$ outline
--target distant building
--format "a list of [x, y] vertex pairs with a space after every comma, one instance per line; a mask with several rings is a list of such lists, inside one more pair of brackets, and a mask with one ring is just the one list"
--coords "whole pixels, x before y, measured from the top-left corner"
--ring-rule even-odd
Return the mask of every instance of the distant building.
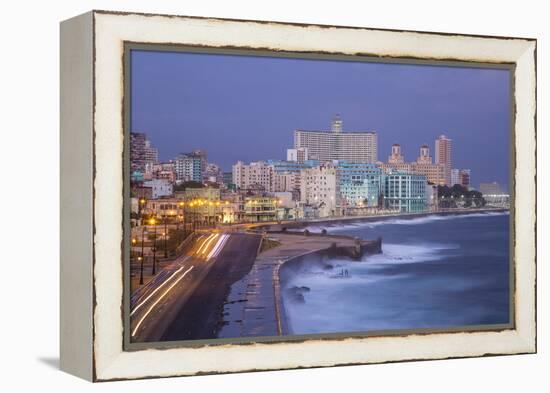
[[210, 187], [206, 187], [194, 188], [188, 187], [183, 191], [175, 191], [175, 197], [185, 201], [200, 200], [211, 202], [216, 202], [220, 201], [221, 193], [220, 188]]
[[427, 182], [426, 176], [409, 173], [395, 172], [391, 172], [383, 176], [383, 192], [384, 204], [386, 208], [408, 213], [425, 211], [427, 208], [426, 190]]
[[391, 154], [388, 158], [388, 163], [391, 164], [401, 164], [405, 162], [404, 157], [401, 152], [401, 146], [398, 144], [393, 144], [391, 150]]
[[299, 192], [300, 188], [300, 172], [292, 172], [289, 171], [285, 172], [273, 172], [273, 183], [272, 192], [287, 192], [294, 193]]
[[452, 154], [452, 140], [448, 138], [444, 135], [440, 135], [435, 142], [435, 160], [436, 164], [443, 164], [445, 173], [445, 185], [451, 185]]
[[220, 168], [217, 164], [211, 163], [207, 163], [205, 167], [205, 170], [203, 176], [203, 180], [206, 181], [214, 183], [223, 184], [223, 179], [222, 172]]
[[352, 208], [357, 207], [377, 207], [379, 203], [381, 171], [379, 167], [371, 163], [355, 163], [344, 161], [336, 161], [340, 196], [340, 202], [342, 207], [348, 207]]
[[295, 130], [294, 135], [294, 149], [306, 148], [309, 159], [315, 159], [324, 162], [335, 160], [345, 160], [355, 162], [369, 162], [373, 163], [377, 161], [377, 133], [372, 131], [343, 132], [343, 121], [338, 114], [332, 121], [330, 131]]
[[158, 163], [158, 149], [153, 147], [147, 138], [145, 133], [130, 132], [130, 160], [131, 172], [140, 172], [144, 174], [147, 164], [154, 164]]
[[222, 174], [222, 178], [223, 182], [226, 186], [233, 184], [233, 176], [232, 172], [223, 172]]
[[429, 147], [426, 145], [422, 145], [420, 148], [420, 153], [418, 158], [417, 159], [417, 163], [420, 164], [432, 164], [432, 158], [430, 155]]
[[470, 182], [471, 170], [469, 169], [452, 169], [451, 174], [451, 186], [457, 184], [468, 188], [470, 186]]
[[239, 190], [247, 190], [261, 186], [261, 189], [266, 192], [271, 192], [273, 189], [273, 167], [269, 165], [264, 161], [252, 162], [249, 165], [239, 160], [232, 168], [233, 178], [233, 182]]
[[175, 162], [169, 162], [167, 163], [159, 163], [155, 164], [151, 163], [147, 163], [145, 167], [144, 180], [161, 179], [167, 180], [173, 184], [176, 180]]
[[510, 208], [510, 195], [496, 182], [491, 183], [481, 183], [479, 189], [487, 205], [491, 206], [500, 207]]
[[287, 161], [293, 161], [301, 163], [308, 160], [309, 159], [308, 154], [308, 149], [305, 147], [299, 147], [301, 148], [287, 149]]
[[130, 132], [130, 160], [131, 172], [144, 172], [145, 168], [146, 160], [146, 136], [144, 133]]
[[392, 152], [388, 159], [388, 163], [381, 163], [380, 166], [385, 173], [396, 171], [406, 173], [411, 173], [426, 176], [428, 182], [437, 185], [447, 185], [446, 168], [445, 164], [439, 163], [432, 163], [432, 158], [430, 155], [429, 147], [426, 145], [421, 145], [418, 159], [414, 162], [406, 163], [401, 152], [401, 146], [395, 143], [392, 147]]
[[481, 183], [479, 187], [479, 190], [483, 195], [485, 198], [485, 195], [501, 195], [505, 193], [499, 183], [495, 182], [491, 182], [493, 183]]
[[171, 196], [173, 193], [173, 185], [169, 181], [162, 179], [152, 179], [154, 180], [145, 181], [143, 184], [144, 187], [150, 187], [152, 190], [152, 198], [157, 199], [162, 197]]
[[337, 170], [333, 163], [328, 162], [317, 167], [305, 169], [301, 171], [301, 184], [300, 201], [305, 204], [313, 206], [317, 209], [319, 217], [325, 217], [338, 215], [339, 191], [339, 185], [337, 181]]
[[273, 221], [277, 219], [277, 211], [279, 204], [279, 199], [275, 197], [271, 196], [253, 196], [245, 198], [245, 212], [244, 216], [246, 221], [251, 222]]
[[152, 146], [150, 141], [146, 139], [145, 144], [144, 150], [145, 160], [146, 164], [154, 164], [158, 163], [158, 149]]
[[206, 169], [206, 152], [200, 150], [196, 150], [190, 153], [182, 153], [177, 156], [175, 160], [175, 166], [177, 181], [180, 182], [190, 181], [203, 182], [203, 175]]

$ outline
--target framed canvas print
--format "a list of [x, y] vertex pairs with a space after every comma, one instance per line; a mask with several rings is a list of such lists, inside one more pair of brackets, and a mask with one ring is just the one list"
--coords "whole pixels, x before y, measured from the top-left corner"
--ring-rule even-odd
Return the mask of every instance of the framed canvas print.
[[61, 369], [81, 377], [97, 381], [513, 354], [536, 353], [536, 39], [495, 37], [161, 15], [93, 11], [61, 23]]

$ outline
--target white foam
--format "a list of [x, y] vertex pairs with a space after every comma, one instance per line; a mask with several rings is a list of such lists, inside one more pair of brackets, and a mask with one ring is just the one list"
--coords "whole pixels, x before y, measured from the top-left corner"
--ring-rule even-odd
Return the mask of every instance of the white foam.
[[311, 232], [320, 232], [324, 229], [330, 232], [342, 231], [359, 228], [374, 228], [378, 226], [389, 225], [419, 225], [432, 222], [459, 219], [464, 219], [484, 217], [502, 216], [509, 215], [508, 211], [503, 212], [486, 212], [462, 214], [458, 214], [440, 215], [436, 214], [418, 217], [404, 218], [395, 217], [389, 218], [380, 217], [378, 221], [359, 221], [347, 224], [336, 224], [327, 223], [324, 225], [313, 224], [301, 229], [296, 229], [292, 231], [303, 231], [305, 228]]

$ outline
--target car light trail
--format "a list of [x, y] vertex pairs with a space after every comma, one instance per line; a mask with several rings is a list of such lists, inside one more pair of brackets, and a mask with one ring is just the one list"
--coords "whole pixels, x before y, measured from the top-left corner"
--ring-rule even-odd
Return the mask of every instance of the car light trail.
[[205, 245], [209, 240], [210, 239], [214, 236], [216, 236], [213, 234], [211, 235], [210, 235], [204, 240], [199, 248], [196, 253], [197, 255], [201, 253], [201, 251]]
[[203, 255], [207, 252], [208, 248], [212, 242], [213, 241], [220, 235], [216, 234], [208, 241], [208, 242], [201, 253]]
[[157, 304], [168, 294], [170, 290], [190, 272], [194, 267], [195, 266], [192, 266], [188, 269], [169, 287], [162, 294], [151, 306], [143, 316], [137, 324], [133, 332], [132, 331], [132, 336], [134, 336], [142, 323], [145, 319], [150, 313]]
[[223, 248], [225, 244], [230, 236], [231, 235], [223, 235], [213, 248], [212, 250], [207, 257], [207, 260], [211, 259], [212, 257], [216, 257]]
[[157, 292], [182, 270], [183, 270], [185, 266], [182, 266], [177, 270], [169, 277], [157, 288], [153, 291], [141, 302], [134, 308], [130, 315], [131, 316], [144, 304]]

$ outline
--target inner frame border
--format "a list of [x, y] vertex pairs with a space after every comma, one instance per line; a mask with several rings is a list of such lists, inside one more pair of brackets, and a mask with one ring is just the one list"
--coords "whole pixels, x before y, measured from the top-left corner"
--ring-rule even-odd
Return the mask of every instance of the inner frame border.
[[[515, 174], [516, 170], [515, 121], [516, 110], [515, 87], [515, 63], [505, 62], [483, 62], [433, 59], [425, 58], [380, 56], [359, 54], [355, 55], [336, 53], [304, 51], [300, 52], [248, 47], [192, 45], [169, 43], [155, 43], [123, 41], [123, 65], [122, 82], [124, 87], [123, 96], [123, 159], [122, 163], [123, 181], [123, 237], [121, 246], [122, 254], [123, 288], [123, 305], [121, 309], [123, 324], [123, 351], [133, 351], [149, 349], [194, 348], [199, 347], [225, 345], [249, 345], [257, 343], [298, 343], [310, 340], [340, 340], [348, 338], [401, 337], [439, 333], [499, 332], [506, 330], [514, 330], [516, 325], [516, 315], [515, 256], [514, 247], [516, 235], [515, 226], [515, 199], [516, 189]], [[133, 50], [156, 52], [187, 53], [256, 57], [287, 58], [310, 60], [377, 63], [468, 68], [497, 69], [509, 70], [510, 89], [509, 120], [510, 124], [509, 137], [511, 142], [509, 151], [510, 163], [509, 183], [511, 203], [509, 221], [509, 324], [474, 325], [445, 328], [397, 329], [364, 332], [326, 333], [299, 335], [224, 338], [138, 343], [132, 343], [129, 335], [130, 313], [130, 175], [129, 167], [130, 153], [129, 134], [131, 130], [131, 54]]]

